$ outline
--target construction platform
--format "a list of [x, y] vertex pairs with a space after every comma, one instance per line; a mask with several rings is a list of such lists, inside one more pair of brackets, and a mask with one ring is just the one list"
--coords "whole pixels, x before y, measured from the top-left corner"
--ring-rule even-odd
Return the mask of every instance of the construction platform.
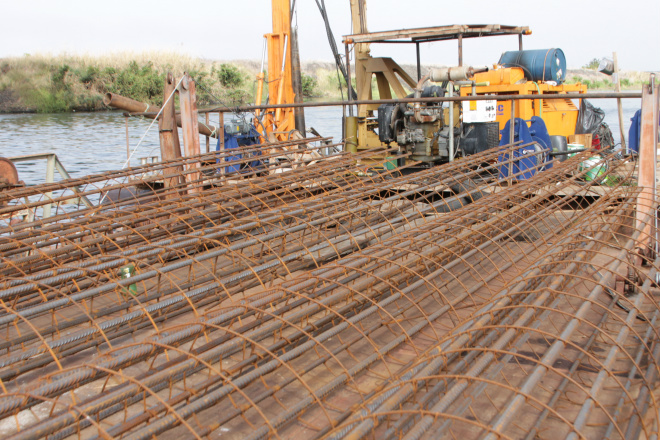
[[[229, 169], [216, 153], [0, 193], [0, 275], [0, 382], [0, 433], [10, 439], [63, 438], [333, 438], [654, 438], [658, 431], [657, 382], [660, 374], [658, 256], [648, 245], [658, 201], [641, 199], [632, 159], [606, 156], [595, 166], [604, 167], [596, 180], [586, 177], [590, 169], [579, 165], [591, 154], [587, 151], [523, 180], [523, 171], [503, 180], [499, 176], [498, 149], [408, 175], [396, 170], [369, 173], [354, 160], [378, 154], [371, 151], [307, 160], [288, 151], [289, 159], [255, 170], [248, 166]], [[141, 196], [108, 200], [107, 192], [135, 186], [136, 182], [155, 190]], [[83, 196], [104, 202], [87, 209], [64, 202]], [[54, 210], [50, 218], [40, 216], [46, 203]], [[382, 164], [391, 152], [382, 151]]]

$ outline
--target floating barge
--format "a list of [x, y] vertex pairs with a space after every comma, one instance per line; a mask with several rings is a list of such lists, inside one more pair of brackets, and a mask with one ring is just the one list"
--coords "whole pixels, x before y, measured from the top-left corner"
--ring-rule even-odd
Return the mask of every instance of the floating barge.
[[[657, 167], [659, 88], [653, 83], [642, 92], [642, 131], [639, 157], [587, 148], [524, 163], [518, 152], [532, 144], [519, 139], [419, 170], [419, 152], [390, 143], [372, 148], [360, 145], [327, 156], [317, 152], [333, 145], [323, 137], [279, 140], [199, 153], [199, 132], [217, 136], [220, 131], [197, 124], [193, 83], [181, 83], [189, 95], [181, 113], [184, 145], [177, 158], [176, 114], [168, 103], [154, 113], [136, 106], [131, 112], [159, 118], [164, 161], [121, 170], [32, 186], [23, 186], [7, 164], [0, 192], [0, 386], [0, 432], [8, 439], [328, 438], [333, 439], [657, 438], [659, 427], [660, 332]], [[370, 107], [405, 103], [431, 105], [493, 98], [470, 95], [375, 101], [357, 96], [348, 105]], [[304, 104], [285, 103], [249, 109], [299, 108]], [[498, 95], [509, 103], [539, 97]]]

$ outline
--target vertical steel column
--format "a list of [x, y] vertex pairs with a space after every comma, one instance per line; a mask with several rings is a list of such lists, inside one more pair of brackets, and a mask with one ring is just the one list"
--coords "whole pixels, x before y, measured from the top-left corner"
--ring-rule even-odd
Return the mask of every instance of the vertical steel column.
[[[510, 123], [509, 140], [509, 144], [513, 144], [515, 137], [515, 109], [516, 101], [511, 99], [511, 112]], [[512, 151], [508, 166], [508, 177], [511, 182], [511, 178], [513, 171], [513, 151]]]
[[352, 100], [353, 92], [352, 90], [351, 75], [350, 56], [348, 42], [346, 42], [345, 45], [346, 67], [347, 73], [347, 83], [348, 97], [349, 107], [348, 105], [349, 111], [349, 116], [353, 117], [353, 109], [350, 103]]
[[[449, 127], [450, 125], [449, 134], [449, 143], [448, 148], [449, 160], [450, 162], [454, 160], [454, 102], [450, 100], [449, 105]], [[454, 85], [453, 81], [449, 81], [449, 87], [448, 94], [449, 98], [453, 97]]]
[[420, 43], [416, 41], [416, 50], [417, 70], [417, 79], [418, 83], [420, 81], [422, 76], [421, 73], [421, 64], [420, 47]]
[[458, 34], [458, 66], [462, 66], [463, 64], [463, 39], [462, 34]]

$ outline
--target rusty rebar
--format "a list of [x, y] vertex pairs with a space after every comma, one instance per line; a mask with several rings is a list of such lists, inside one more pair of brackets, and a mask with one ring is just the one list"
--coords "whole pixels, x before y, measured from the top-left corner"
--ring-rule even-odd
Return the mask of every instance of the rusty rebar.
[[[597, 165], [585, 165], [594, 152], [580, 153], [525, 180], [519, 171], [517, 184], [499, 178], [499, 167], [506, 166], [500, 148], [408, 175], [405, 169], [386, 170], [394, 149], [320, 158], [298, 141], [265, 151], [263, 146], [208, 154], [51, 184], [3, 191], [3, 218], [16, 219], [29, 210], [37, 213], [36, 220], [0, 224], [1, 282], [0, 409], [1, 431], [11, 438], [117, 437], [142, 440], [163, 434], [187, 437], [232, 436], [238, 438], [421, 438], [559, 436], [635, 438], [657, 434], [657, 406], [654, 396], [659, 367], [657, 281], [659, 260], [642, 256], [648, 267], [639, 267], [635, 246], [641, 233], [635, 220], [640, 190], [633, 184], [634, 166], [628, 160], [604, 155]], [[184, 183], [185, 165], [198, 161], [194, 193]], [[91, 209], [76, 205], [80, 193], [105, 202]], [[120, 200], [105, 194], [136, 188], [142, 193]], [[53, 218], [38, 218], [43, 205], [55, 206]], [[647, 206], [641, 224], [652, 222], [655, 207]]]

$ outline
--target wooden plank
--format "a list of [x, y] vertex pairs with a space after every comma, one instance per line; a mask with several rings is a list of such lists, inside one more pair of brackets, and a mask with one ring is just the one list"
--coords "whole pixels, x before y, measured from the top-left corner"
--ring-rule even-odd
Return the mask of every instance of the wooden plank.
[[[161, 154], [161, 161], [166, 161], [175, 160], [181, 158], [181, 152], [175, 115], [175, 94], [176, 81], [172, 74], [168, 73], [165, 78], [164, 91], [164, 101], [163, 112], [158, 122], [159, 126], [159, 135]], [[163, 181], [166, 187], [174, 187], [180, 183], [181, 166], [174, 166], [164, 170], [164, 175], [171, 175]]]
[[657, 199], [656, 177], [657, 155], [659, 90], [652, 78], [651, 84], [644, 86], [642, 97], [641, 129], [638, 165], [638, 187], [642, 189], [638, 198], [636, 214], [636, 223], [637, 229], [642, 231], [637, 247], [641, 251], [646, 250], [651, 238], [655, 236], [654, 225], [650, 220], [645, 221], [646, 214], [654, 207]]
[[355, 43], [362, 43], [375, 42], [387, 40], [436, 38], [446, 38], [453, 39], [458, 38], [458, 35], [471, 36], [488, 36], [499, 35], [522, 34], [529, 31], [528, 27], [505, 26], [496, 24], [489, 25], [456, 25], [433, 27], [394, 30], [390, 31], [356, 34], [344, 36], [344, 41], [351, 40]]
[[[200, 154], [200, 148], [198, 124], [198, 115], [196, 102], [195, 83], [187, 73], [179, 86], [180, 108], [185, 153], [188, 157]], [[199, 171], [195, 172], [190, 172], [186, 174], [185, 179], [188, 184], [199, 182], [201, 176]], [[197, 162], [186, 165], [188, 171], [200, 167], [200, 163]], [[188, 192], [198, 192], [199, 188], [189, 188]]]

